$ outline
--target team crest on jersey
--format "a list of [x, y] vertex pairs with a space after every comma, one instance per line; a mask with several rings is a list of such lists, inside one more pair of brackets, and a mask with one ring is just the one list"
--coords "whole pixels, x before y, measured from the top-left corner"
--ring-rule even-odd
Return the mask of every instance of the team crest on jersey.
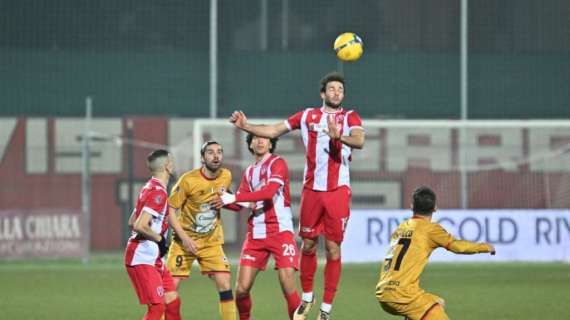
[[162, 197], [160, 195], [156, 195], [158, 196], [155, 196], [154, 201], [156, 204], [160, 204], [162, 200]]
[[220, 187], [220, 192], [223, 193], [226, 191], [226, 188], [223, 186]]
[[342, 114], [338, 116], [337, 119], [338, 121], [336, 122], [340, 123], [344, 121], [344, 114], [343, 116]]
[[164, 296], [164, 288], [161, 286], [160, 286], [156, 288], [157, 294], [160, 297]]

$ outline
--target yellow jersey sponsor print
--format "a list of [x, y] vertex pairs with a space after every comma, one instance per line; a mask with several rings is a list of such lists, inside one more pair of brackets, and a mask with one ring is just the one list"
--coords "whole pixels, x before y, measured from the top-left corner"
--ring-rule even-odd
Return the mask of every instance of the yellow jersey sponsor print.
[[[210, 207], [209, 203], [216, 194], [229, 190], [232, 178], [231, 173], [228, 169], [221, 168], [216, 178], [210, 179], [203, 175], [200, 168], [188, 172], [181, 176], [173, 188], [168, 201], [169, 206], [179, 210], [178, 219], [182, 227], [187, 233], [191, 237], [195, 240], [198, 247], [210, 246], [223, 244], [224, 240], [223, 234], [223, 230], [220, 217], [220, 211]], [[174, 236], [175, 241], [178, 238]]]
[[467, 254], [489, 252], [490, 248], [485, 244], [461, 240], [457, 240], [440, 225], [421, 218], [414, 217], [401, 223], [392, 235], [390, 245], [381, 269], [379, 282], [376, 287], [376, 298], [382, 302], [388, 302], [409, 303], [424, 293], [424, 290], [420, 288], [420, 276], [433, 250], [439, 247], [443, 247], [452, 252]]

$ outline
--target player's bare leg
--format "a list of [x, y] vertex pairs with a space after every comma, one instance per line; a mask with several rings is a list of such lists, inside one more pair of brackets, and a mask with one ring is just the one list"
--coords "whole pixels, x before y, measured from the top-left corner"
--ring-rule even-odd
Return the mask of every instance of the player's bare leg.
[[224, 320], [236, 320], [236, 307], [231, 288], [230, 279], [230, 272], [213, 272], [209, 274], [209, 275], [212, 280], [214, 280], [220, 299], [220, 305], [219, 303], [221, 319]]
[[248, 266], [241, 266], [240, 264], [237, 277], [236, 286], [236, 303], [239, 315], [239, 320], [249, 320], [251, 315], [252, 303], [250, 292], [253, 285], [256, 277], [259, 271], [259, 269]]
[[340, 278], [341, 270], [341, 252], [340, 243], [327, 239], [325, 244], [327, 261], [325, 266], [324, 275], [324, 288], [323, 301], [320, 308], [319, 320], [329, 320], [332, 305]]
[[317, 267], [317, 259], [316, 250], [318, 242], [318, 238], [303, 238], [303, 242], [300, 265], [300, 275], [302, 290], [303, 290], [301, 306], [295, 311], [293, 319], [296, 320], [304, 320], [310, 311], [314, 303], [315, 299], [313, 292], [314, 277]]
[[297, 291], [295, 280], [295, 268], [282, 268], [278, 270], [278, 275], [282, 290], [284, 295], [287, 302], [287, 306], [289, 319], [293, 319], [294, 312], [300, 308], [301, 304], [301, 299]]

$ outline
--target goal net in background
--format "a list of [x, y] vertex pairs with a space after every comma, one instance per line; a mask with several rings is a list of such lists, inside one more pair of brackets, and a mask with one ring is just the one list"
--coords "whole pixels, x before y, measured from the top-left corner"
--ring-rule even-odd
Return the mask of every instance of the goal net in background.
[[[364, 149], [354, 151], [351, 167], [351, 183], [353, 191], [353, 208], [408, 208], [410, 203], [409, 196], [417, 185], [429, 185], [438, 193], [440, 208], [566, 208], [570, 206], [570, 198], [566, 196], [570, 190], [570, 121], [389, 121], [365, 120], [366, 140]], [[224, 162], [233, 172], [235, 185], [239, 184], [242, 170], [253, 161], [245, 143], [245, 133], [236, 129], [225, 120], [195, 120], [192, 124], [192, 141], [183, 142], [185, 148], [175, 147], [181, 142], [170, 140], [176, 155], [183, 166], [192, 162], [194, 167], [200, 166], [199, 152], [200, 145], [209, 138], [219, 141], [224, 149]], [[291, 178], [291, 192], [294, 205], [297, 209], [301, 193], [305, 151], [299, 130], [280, 137], [276, 151], [288, 161]], [[272, 124], [280, 120], [260, 119], [249, 122]]]

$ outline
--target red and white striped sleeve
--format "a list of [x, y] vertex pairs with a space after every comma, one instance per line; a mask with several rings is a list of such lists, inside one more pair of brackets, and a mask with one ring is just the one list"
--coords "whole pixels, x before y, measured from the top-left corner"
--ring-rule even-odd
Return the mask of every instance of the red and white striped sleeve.
[[300, 129], [301, 125], [301, 121], [304, 111], [300, 111], [292, 115], [286, 120], [284, 122], [287, 127], [289, 130], [290, 131], [297, 129]]

